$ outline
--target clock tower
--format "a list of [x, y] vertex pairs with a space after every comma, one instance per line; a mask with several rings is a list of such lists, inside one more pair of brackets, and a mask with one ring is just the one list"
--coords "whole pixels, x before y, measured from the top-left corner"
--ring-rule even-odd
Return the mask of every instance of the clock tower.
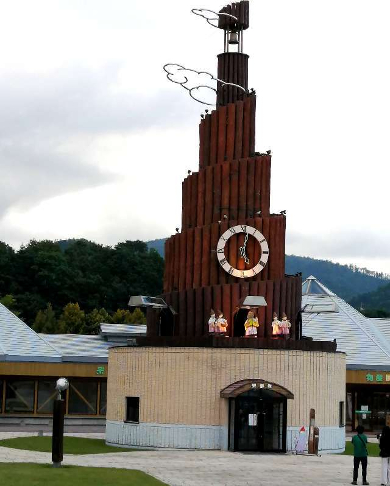
[[296, 322], [301, 306], [301, 276], [285, 275], [285, 245], [286, 215], [270, 213], [271, 153], [260, 154], [255, 150], [256, 93], [248, 90], [248, 55], [243, 52], [243, 35], [249, 24], [249, 1], [243, 1], [224, 7], [218, 14], [218, 27], [224, 34], [224, 52], [218, 55], [218, 78], [215, 109], [202, 117], [199, 127], [199, 170], [190, 174], [182, 183], [182, 227], [180, 232], [166, 240], [165, 251], [164, 299], [175, 313], [174, 324], [171, 329], [158, 324], [156, 315], [148, 315], [148, 336], [169, 335], [188, 337], [208, 336], [208, 321], [211, 309], [222, 311], [228, 322], [227, 335], [241, 338], [242, 334], [235, 324], [237, 312], [246, 296], [263, 296], [267, 305], [257, 309], [259, 323], [258, 338], [269, 338], [272, 334], [272, 315], [286, 313], [292, 324], [290, 336], [293, 340], [299, 338]]

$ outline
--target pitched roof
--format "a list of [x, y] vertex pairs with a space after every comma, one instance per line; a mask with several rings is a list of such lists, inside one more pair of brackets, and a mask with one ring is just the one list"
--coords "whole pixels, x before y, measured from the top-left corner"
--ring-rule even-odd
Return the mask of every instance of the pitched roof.
[[109, 348], [113, 346], [126, 345], [128, 337], [146, 334], [146, 326], [105, 324], [101, 324], [100, 335], [48, 334], [38, 334], [2, 304], [0, 304], [0, 361], [52, 362], [107, 362]]
[[314, 277], [310, 276], [302, 285], [302, 332], [304, 336], [311, 337], [316, 340], [337, 340], [337, 349], [347, 354], [347, 369], [390, 369], [390, 329], [384, 331], [385, 324], [379, 324], [375, 320], [367, 318], [327, 288]]
[[61, 356], [59, 352], [47, 342], [44, 338], [40, 336], [15, 315], [0, 303], [0, 360], [5, 361], [40, 361], [57, 362], [61, 361]]

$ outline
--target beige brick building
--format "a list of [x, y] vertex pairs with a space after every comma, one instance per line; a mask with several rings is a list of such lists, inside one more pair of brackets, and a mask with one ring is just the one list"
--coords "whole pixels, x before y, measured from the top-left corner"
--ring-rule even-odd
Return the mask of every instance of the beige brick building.
[[[107, 426], [107, 442], [142, 447], [160, 447], [244, 450], [256, 440], [251, 434], [261, 417], [267, 418], [263, 433], [263, 450], [292, 450], [300, 428], [309, 425], [310, 410], [314, 409], [316, 413], [316, 424], [320, 429], [320, 451], [340, 451], [344, 449], [345, 354], [341, 353], [296, 350], [162, 347], [111, 348], [109, 359]], [[269, 406], [261, 410], [251, 408], [251, 396], [256, 398], [256, 403], [267, 402]], [[138, 417], [129, 416], [129, 399], [131, 415], [134, 403], [138, 404]]]

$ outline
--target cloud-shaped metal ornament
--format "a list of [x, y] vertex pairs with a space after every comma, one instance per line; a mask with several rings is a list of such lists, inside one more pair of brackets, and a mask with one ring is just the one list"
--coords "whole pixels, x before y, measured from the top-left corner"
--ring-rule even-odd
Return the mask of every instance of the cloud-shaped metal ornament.
[[197, 102], [210, 106], [214, 106], [216, 104], [203, 101], [195, 96], [194, 91], [201, 89], [210, 89], [217, 95], [217, 89], [212, 86], [208, 86], [207, 84], [196, 84], [192, 87], [186, 86], [189, 81], [189, 77], [190, 73], [200, 76], [208, 77], [211, 81], [218, 82], [224, 88], [230, 86], [241, 90], [245, 93], [249, 92], [240, 85], [226, 82], [215, 77], [211, 73], [203, 71], [199, 71], [176, 64], [168, 63], [163, 66], [164, 71], [167, 73], [167, 78], [172, 82], [180, 85], [189, 92], [190, 96]]
[[[211, 22], [215, 21], [219, 21], [220, 16], [223, 16], [231, 18], [237, 22], [238, 22], [238, 18], [230, 14], [225, 13], [221, 13], [206, 9], [192, 9], [191, 12], [205, 19], [209, 25], [218, 28], [218, 25], [217, 25]], [[209, 14], [213, 14], [215, 16], [210, 16]]]

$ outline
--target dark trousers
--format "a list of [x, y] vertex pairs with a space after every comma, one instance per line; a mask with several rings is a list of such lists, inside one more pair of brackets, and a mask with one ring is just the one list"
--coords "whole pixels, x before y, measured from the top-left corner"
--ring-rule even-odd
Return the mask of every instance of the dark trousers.
[[362, 466], [362, 472], [363, 482], [366, 482], [367, 470], [367, 457], [354, 457], [354, 461], [353, 480], [357, 482], [358, 476], [359, 463], [361, 462]]

